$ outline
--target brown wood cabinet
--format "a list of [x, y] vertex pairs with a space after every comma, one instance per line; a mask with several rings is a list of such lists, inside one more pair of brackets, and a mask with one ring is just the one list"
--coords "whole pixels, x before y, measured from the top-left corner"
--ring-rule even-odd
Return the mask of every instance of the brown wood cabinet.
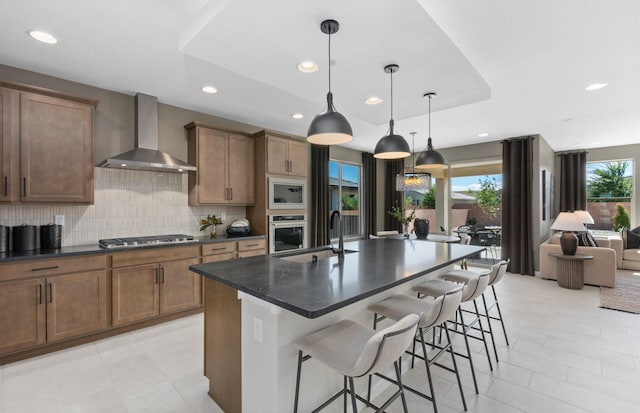
[[107, 328], [107, 278], [104, 255], [54, 260], [38, 260], [0, 265], [0, 344], [0, 354], [10, 353], [65, 339], [84, 335]]
[[62, 203], [93, 203], [93, 111], [98, 102], [66, 95], [45, 89], [0, 81], [1, 90], [2, 138], [1, 150], [2, 188], [0, 201]]
[[106, 300], [107, 296], [106, 289], [106, 270], [94, 271], [58, 276], [47, 279], [47, 342], [50, 342], [77, 336], [104, 329], [107, 325]]
[[307, 169], [308, 145], [304, 142], [291, 139], [267, 135], [267, 172], [271, 174], [290, 175], [304, 177], [307, 175]]
[[[202, 302], [202, 278], [188, 270], [189, 265], [198, 264], [199, 246], [194, 246], [166, 248], [162, 250], [152, 249], [137, 251], [127, 251], [114, 254], [112, 260], [112, 325], [118, 326], [152, 318], [162, 314], [166, 314], [200, 306]], [[165, 258], [158, 263], [159, 257]]]
[[0, 283], [0, 337], [0, 354], [8, 353], [39, 345], [45, 342], [46, 335], [45, 330], [46, 306], [44, 298], [45, 280], [41, 278], [35, 279]]
[[188, 161], [197, 167], [197, 172], [189, 172], [189, 201], [190, 205], [213, 204], [224, 204], [249, 205], [254, 203], [254, 139], [243, 135], [217, 130], [199, 123], [193, 122], [185, 126], [188, 131]]

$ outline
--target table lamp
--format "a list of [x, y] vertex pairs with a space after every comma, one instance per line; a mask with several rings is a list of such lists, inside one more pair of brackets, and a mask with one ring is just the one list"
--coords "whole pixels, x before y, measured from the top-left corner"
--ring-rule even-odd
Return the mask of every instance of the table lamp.
[[573, 231], [582, 232], [586, 230], [586, 229], [580, 218], [575, 213], [569, 212], [561, 212], [556, 219], [551, 228], [551, 229], [563, 231], [560, 241], [561, 248], [564, 255], [575, 255], [577, 250], [578, 239]]

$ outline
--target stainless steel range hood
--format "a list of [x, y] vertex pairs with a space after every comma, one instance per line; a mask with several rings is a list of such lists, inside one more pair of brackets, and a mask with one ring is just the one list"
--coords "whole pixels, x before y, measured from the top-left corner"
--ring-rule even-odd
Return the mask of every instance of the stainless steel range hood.
[[100, 167], [154, 171], [160, 171], [176, 173], [181, 173], [189, 171], [195, 171], [197, 168], [162, 151], [158, 150], [158, 103], [156, 97], [138, 93], [135, 97], [135, 126], [136, 130], [135, 139], [135, 148], [127, 152], [108, 158], [99, 165]]

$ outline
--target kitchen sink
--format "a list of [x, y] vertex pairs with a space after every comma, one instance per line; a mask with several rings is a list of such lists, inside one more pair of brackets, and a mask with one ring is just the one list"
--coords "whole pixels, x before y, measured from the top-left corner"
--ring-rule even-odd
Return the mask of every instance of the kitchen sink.
[[[295, 254], [284, 256], [280, 256], [277, 258], [289, 261], [303, 263], [308, 263], [313, 262], [315, 256], [317, 260], [320, 260], [338, 256], [339, 254], [335, 252], [331, 249], [320, 249], [320, 250]], [[344, 254], [349, 254], [354, 253], [359, 251], [351, 250], [344, 250]]]

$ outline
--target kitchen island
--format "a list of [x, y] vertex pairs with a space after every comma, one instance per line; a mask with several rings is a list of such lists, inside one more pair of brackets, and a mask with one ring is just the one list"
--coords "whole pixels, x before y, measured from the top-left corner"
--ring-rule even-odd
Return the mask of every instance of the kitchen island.
[[[295, 381], [296, 350], [291, 343], [303, 335], [346, 318], [370, 325], [371, 316], [366, 307], [391, 295], [409, 290], [412, 286], [452, 269], [454, 263], [482, 251], [483, 247], [409, 240], [377, 239], [345, 243], [345, 255], [333, 256], [327, 248], [299, 251], [290, 255], [266, 256], [190, 266], [191, 270], [205, 277], [205, 374], [210, 380], [210, 396], [227, 412], [283, 412], [292, 410]], [[306, 411], [328, 397], [342, 384], [341, 378], [319, 364], [311, 362], [304, 366], [300, 406], [302, 411]]]

